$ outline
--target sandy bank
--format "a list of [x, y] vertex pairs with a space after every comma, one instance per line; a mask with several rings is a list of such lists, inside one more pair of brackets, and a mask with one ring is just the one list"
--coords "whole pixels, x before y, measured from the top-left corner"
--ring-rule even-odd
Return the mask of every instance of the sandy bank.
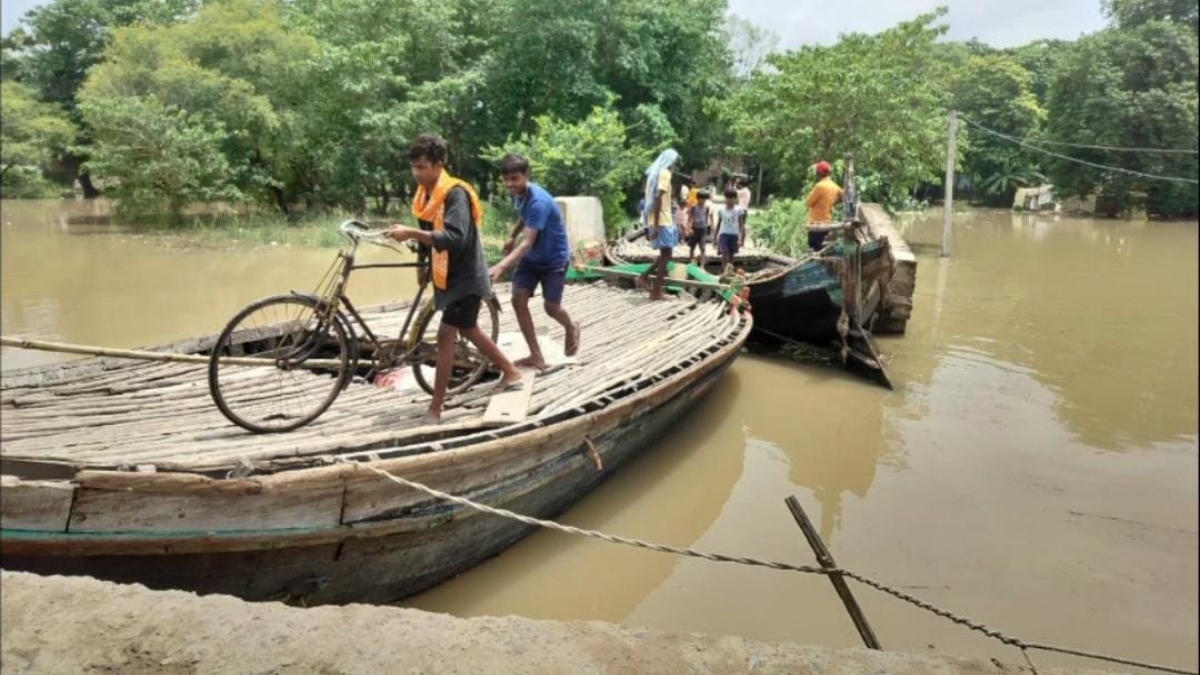
[[[1021, 667], [984, 661], [853, 649], [836, 649], [726, 637], [632, 629], [600, 622], [551, 622], [512, 617], [463, 619], [409, 609], [360, 605], [299, 609], [276, 603], [247, 603], [231, 597], [155, 591], [83, 578], [47, 577], [5, 571], [0, 578], [0, 654], [4, 672], [241, 673], [785, 673], [886, 673], [893, 675], [924, 673], [1022, 673]], [[1042, 669], [1045, 674], [1097, 672]]]

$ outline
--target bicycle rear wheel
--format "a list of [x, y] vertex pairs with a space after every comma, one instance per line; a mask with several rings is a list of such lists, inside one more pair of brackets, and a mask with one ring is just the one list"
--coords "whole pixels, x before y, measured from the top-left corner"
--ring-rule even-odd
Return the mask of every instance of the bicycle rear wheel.
[[[414, 335], [419, 342], [416, 346], [416, 361], [412, 368], [417, 382], [426, 393], [432, 394], [436, 371], [437, 335], [441, 320], [441, 311], [435, 309], [431, 299], [422, 310]], [[463, 392], [482, 378], [491, 363], [460, 333], [455, 346], [455, 360], [447, 391], [448, 396]], [[478, 325], [493, 341], [497, 340], [499, 332], [499, 317], [500, 305], [494, 297], [485, 300], [481, 306]]]
[[214, 402], [225, 418], [254, 433], [275, 433], [293, 430], [312, 422], [329, 408], [351, 376], [351, 347], [343, 326], [332, 315], [323, 319], [318, 299], [298, 295], [278, 295], [255, 302], [236, 314], [220, 335], [210, 355], [208, 374], [209, 389]]

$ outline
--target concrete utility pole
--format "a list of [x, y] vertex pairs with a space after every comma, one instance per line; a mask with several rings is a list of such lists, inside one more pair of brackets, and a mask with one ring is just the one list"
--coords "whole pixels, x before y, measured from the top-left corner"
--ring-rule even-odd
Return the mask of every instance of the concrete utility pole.
[[951, 226], [953, 214], [953, 204], [955, 173], [957, 120], [957, 110], [950, 110], [949, 117], [948, 148], [947, 153], [944, 206], [944, 218], [941, 248], [941, 257], [950, 257], [951, 245], [950, 239], [951, 235]]

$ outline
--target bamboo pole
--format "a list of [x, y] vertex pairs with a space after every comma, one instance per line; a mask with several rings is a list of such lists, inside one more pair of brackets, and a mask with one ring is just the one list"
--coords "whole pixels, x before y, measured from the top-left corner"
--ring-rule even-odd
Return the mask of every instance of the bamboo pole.
[[[846, 608], [866, 647], [880, 651], [881, 646], [866, 618], [840, 572], [832, 571], [827, 575]], [[837, 570], [836, 563], [802, 508], [795, 496], [789, 496], [785, 502], [813, 551], [819, 564], [826, 570]]]

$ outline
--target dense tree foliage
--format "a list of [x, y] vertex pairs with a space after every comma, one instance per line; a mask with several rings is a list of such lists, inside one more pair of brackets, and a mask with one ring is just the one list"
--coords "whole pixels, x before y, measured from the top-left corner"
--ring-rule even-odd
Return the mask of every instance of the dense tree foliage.
[[0, 82], [0, 182], [6, 194], [20, 196], [39, 196], [49, 187], [42, 179], [44, 170], [74, 141], [75, 127], [59, 107], [37, 100], [37, 90], [17, 82], [5, 80]]
[[[1062, 60], [1051, 86], [1046, 135], [1057, 141], [1079, 144], [1131, 148], [1157, 148], [1196, 151], [1198, 121], [1196, 2], [1190, 2], [1190, 15], [1184, 10], [1189, 3], [1160, 0], [1114, 0], [1108, 6], [1118, 25], [1081, 39]], [[1113, 212], [1143, 206], [1150, 214], [1171, 217], [1197, 215], [1200, 199], [1196, 183], [1172, 182], [1119, 171], [1100, 169], [1052, 158], [1043, 163], [1050, 178], [1062, 194], [1085, 195], [1098, 189]], [[1102, 166], [1114, 167], [1151, 175], [1198, 179], [1197, 154], [1117, 151], [1058, 147], [1058, 151]]]
[[[1033, 75], [1012, 56], [998, 52], [982, 54], [969, 54], [952, 83], [953, 106], [966, 118], [986, 127], [1016, 138], [1035, 137], [1039, 131], [1045, 115], [1032, 90]], [[1014, 191], [1018, 187], [1040, 182], [1042, 178], [1037, 169], [1041, 156], [999, 137], [981, 133], [971, 133], [971, 127], [964, 127], [966, 138], [962, 159], [963, 173], [986, 201], [1001, 205], [1011, 205]]]
[[[836, 44], [779, 52], [777, 36], [729, 13], [726, 0], [651, 3], [640, 0], [53, 0], [27, 14], [23, 24], [0, 42], [0, 77], [4, 82], [4, 190], [10, 196], [22, 193], [17, 181], [46, 176], [79, 181], [90, 195], [92, 173], [128, 207], [173, 211], [192, 200], [255, 199], [289, 214], [309, 207], [386, 211], [413, 193], [405, 150], [415, 134], [434, 130], [451, 141], [450, 170], [475, 182], [485, 197], [497, 195], [496, 159], [508, 149], [529, 152], [540, 180], [557, 193], [584, 192], [600, 196], [613, 223], [636, 199], [644, 163], [667, 144], [682, 153], [681, 169], [739, 165], [759, 181], [759, 191], [785, 199], [806, 193], [814, 161], [854, 156], [864, 197], [900, 206], [940, 185], [945, 160], [947, 112], [956, 108], [966, 120], [1025, 143], [1096, 164], [1140, 173], [1196, 179], [1196, 154], [1117, 152], [1055, 143], [1189, 149], [1197, 146], [1197, 0], [1100, 0], [1111, 26], [1075, 42], [1044, 40], [1011, 49], [945, 41], [944, 8], [874, 35], [844, 34]], [[1154, 215], [1187, 216], [1199, 211], [1196, 185], [1085, 167], [966, 125], [960, 135], [959, 169], [971, 198], [1006, 205], [1017, 187], [1051, 180], [1064, 195], [1100, 193], [1116, 212], [1144, 206]]]
[[798, 187], [815, 161], [853, 155], [864, 176], [883, 176], [871, 198], [899, 202], [922, 182], [936, 180], [945, 162], [945, 121], [949, 103], [948, 89], [930, 84], [947, 81], [953, 73], [946, 60], [929, 57], [946, 26], [936, 23], [946, 12], [939, 9], [876, 35], [846, 34], [832, 47], [807, 47], [768, 58], [769, 68], [759, 70], [734, 96], [726, 108], [736, 146], [765, 160]]
[[590, 115], [577, 124], [568, 123], [549, 115], [535, 118], [536, 132], [511, 139], [502, 147], [488, 147], [483, 158], [495, 164], [508, 152], [521, 153], [530, 159], [533, 179], [555, 194], [570, 195], [585, 194], [599, 197], [603, 205], [609, 230], [614, 234], [623, 223], [625, 187], [635, 184], [659, 147], [665, 147], [665, 137], [652, 147], [628, 144], [626, 127], [615, 112], [596, 106]]

